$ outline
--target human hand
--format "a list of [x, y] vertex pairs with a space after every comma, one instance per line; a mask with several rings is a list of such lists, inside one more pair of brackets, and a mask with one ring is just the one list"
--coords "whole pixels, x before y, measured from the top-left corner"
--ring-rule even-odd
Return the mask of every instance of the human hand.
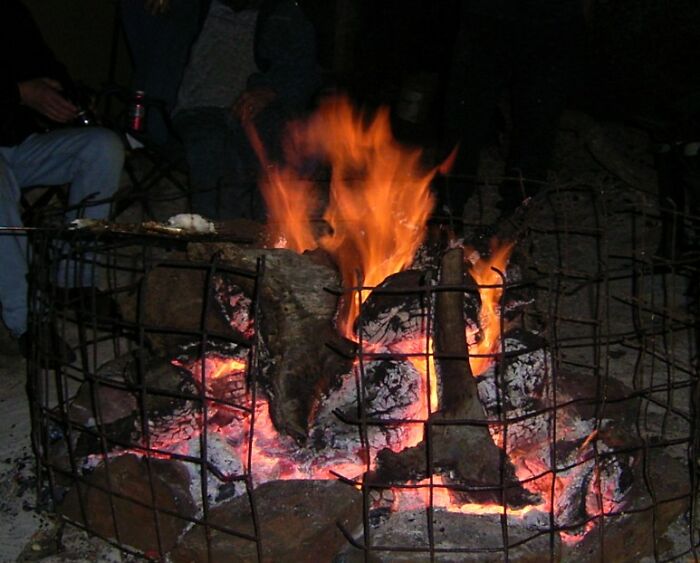
[[78, 112], [78, 108], [62, 94], [62, 86], [58, 81], [47, 78], [37, 78], [18, 83], [20, 93], [21, 103], [29, 107], [53, 121], [60, 123], [67, 123], [73, 121], [76, 117]]
[[234, 103], [231, 109], [233, 115], [243, 122], [249, 121], [253, 119], [277, 97], [277, 93], [271, 88], [259, 88], [244, 91]]
[[149, 14], [154, 15], [160, 15], [165, 13], [169, 10], [170, 6], [171, 0], [144, 0], [144, 8]]

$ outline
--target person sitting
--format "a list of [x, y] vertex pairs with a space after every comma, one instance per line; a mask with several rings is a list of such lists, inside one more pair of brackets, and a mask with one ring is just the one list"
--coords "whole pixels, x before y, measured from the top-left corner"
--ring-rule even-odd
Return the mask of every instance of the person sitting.
[[173, 124], [185, 147], [192, 188], [192, 211], [213, 219], [246, 218], [260, 220], [264, 218], [264, 209], [255, 184], [259, 163], [246, 133], [246, 125], [254, 125], [270, 161], [278, 163], [281, 158], [280, 137], [285, 123], [307, 108], [320, 83], [320, 75], [317, 68], [314, 29], [300, 8], [291, 0], [214, 0], [192, 51], [183, 77], [173, 118]]
[[174, 108], [180, 83], [192, 44], [200, 29], [207, 0], [121, 0], [119, 5], [120, 11], [120, 20], [123, 27], [133, 66], [132, 87], [133, 91], [144, 91], [149, 98], [162, 102], [163, 109], [148, 111], [146, 116], [145, 133], [149, 140], [158, 145], [165, 145], [170, 140], [170, 132], [166, 117]]
[[[46, 43], [29, 10], [18, 0], [5, 0], [0, 9], [0, 124], [0, 228], [21, 228], [21, 190], [29, 186], [70, 184], [68, 206], [76, 210], [67, 214], [66, 221], [76, 219], [79, 208], [85, 218], [103, 219], [108, 217], [110, 206], [109, 199], [118, 188], [124, 161], [124, 150], [122, 142], [116, 133], [101, 127], [72, 127], [80, 110], [66, 94], [73, 84], [65, 68], [56, 58]], [[28, 326], [27, 241], [24, 235], [10, 229], [0, 233], [0, 253], [3, 263], [0, 273], [0, 299], [4, 324], [19, 342], [20, 350], [26, 357], [33, 350]], [[76, 287], [91, 285], [92, 279], [69, 279], [67, 267], [65, 273], [56, 273], [56, 284]]]

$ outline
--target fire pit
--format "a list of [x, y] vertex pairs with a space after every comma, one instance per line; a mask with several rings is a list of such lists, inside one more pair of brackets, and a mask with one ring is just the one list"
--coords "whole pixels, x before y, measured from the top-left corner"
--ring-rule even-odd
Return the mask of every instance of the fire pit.
[[[33, 316], [54, 323], [81, 352], [76, 363], [50, 372], [37, 363], [30, 368], [35, 448], [56, 512], [66, 520], [128, 551], [156, 560], [185, 561], [539, 561], [544, 560], [635, 561], [644, 556], [667, 559], [696, 553], [694, 501], [697, 483], [697, 264], [677, 262], [660, 271], [646, 258], [657, 228], [644, 200], [616, 199], [578, 185], [547, 192], [522, 216], [491, 231], [479, 227], [445, 247], [421, 231], [432, 205], [427, 187], [436, 170], [423, 170], [418, 153], [401, 151], [385, 133], [382, 115], [367, 123], [342, 104], [291, 137], [295, 147], [330, 155], [334, 170], [323, 224], [300, 220], [314, 209], [302, 195], [308, 184], [277, 168], [265, 181], [269, 201], [282, 202], [265, 237], [242, 241], [223, 229], [199, 231], [164, 225], [91, 225], [58, 233], [35, 233]], [[79, 272], [90, 268], [120, 312], [106, 316], [95, 306], [69, 307], [49, 281], [53, 265], [66, 251]], [[327, 141], [354, 137], [333, 128], [355, 126], [370, 157], [357, 161], [357, 150]], [[370, 222], [383, 214], [397, 230], [382, 239]], [[376, 201], [343, 199], [344, 190], [391, 201], [386, 209]], [[406, 194], [395, 196], [407, 177], [412, 181]], [[391, 168], [376, 173], [374, 159]], [[330, 127], [331, 137], [315, 136]]]

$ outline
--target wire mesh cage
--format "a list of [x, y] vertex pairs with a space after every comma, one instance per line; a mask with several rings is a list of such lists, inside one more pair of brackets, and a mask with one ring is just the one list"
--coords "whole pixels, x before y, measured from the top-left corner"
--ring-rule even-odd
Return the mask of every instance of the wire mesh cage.
[[[396, 273], [375, 287], [340, 288], [339, 276], [326, 257], [237, 243], [218, 236], [109, 227], [33, 233], [31, 319], [39, 346], [29, 369], [34, 444], [43, 484], [55, 512], [70, 523], [146, 559], [180, 561], [440, 561], [697, 559], [698, 395], [698, 263], [682, 255], [658, 258], [659, 216], [641, 193], [559, 186], [531, 201], [527, 214], [486, 229], [479, 220], [468, 226], [464, 244], [450, 249], [426, 242], [410, 270]], [[357, 305], [349, 330], [339, 335], [340, 315]], [[697, 219], [676, 214], [684, 229], [697, 232]]]

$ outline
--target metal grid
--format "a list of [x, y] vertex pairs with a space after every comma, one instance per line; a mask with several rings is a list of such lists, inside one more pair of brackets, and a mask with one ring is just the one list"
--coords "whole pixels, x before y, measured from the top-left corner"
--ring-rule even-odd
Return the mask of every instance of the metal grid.
[[[686, 257], [652, 258], [658, 235], [658, 218], [642, 193], [611, 193], [576, 185], [539, 195], [525, 220], [508, 231], [519, 239], [509, 270], [500, 274], [505, 295], [526, 304], [510, 309], [505, 298], [501, 318], [538, 338], [538, 348], [550, 359], [547, 384], [555, 391], [542, 409], [513, 413], [503, 392], [509, 359], [523, 355], [503, 344], [494, 353], [496, 368], [492, 371], [498, 405], [488, 423], [501, 431], [505, 443], [523, 422], [549, 416], [551, 465], [531, 480], [550, 478], [553, 495], [557, 477], [588, 463], [595, 482], [591, 487], [602, 506], [601, 478], [611, 458], [634, 459], [630, 495], [609, 511], [584, 510], [584, 519], [563, 521], [551, 506], [532, 527], [514, 523], [504, 510], [489, 517], [448, 514], [433, 502], [440, 491], [449, 490], [454, 494], [488, 493], [505, 499], [505, 455], [499, 461], [501, 469], [496, 485], [437, 483], [434, 453], [436, 427], [486, 426], [473, 418], [410, 420], [375, 417], [364, 409], [369, 364], [377, 359], [401, 363], [409, 356], [429, 356], [427, 338], [422, 351], [410, 353], [373, 352], [360, 341], [355, 349], [358, 368], [347, 376], [356, 381], [358, 416], [340, 421], [355, 428], [360, 442], [371, 450], [371, 435], [377, 428], [419, 425], [426, 431], [425, 461], [427, 484], [370, 478], [369, 455], [364, 478], [335, 471], [336, 480], [362, 493], [359, 527], [327, 522], [345, 537], [335, 556], [340, 561], [421, 561], [508, 560], [535, 553], [541, 561], [571, 557], [583, 560], [618, 560], [622, 551], [638, 556], [625, 536], [649, 539], [649, 556], [657, 560], [698, 558], [696, 499], [698, 470], [698, 266]], [[257, 468], [252, 455], [258, 404], [265, 392], [262, 374], [266, 360], [259, 334], [247, 338], [225, 334], [210, 326], [206, 315], [221, 275], [249, 284], [250, 317], [255, 325], [260, 311], [260, 284], [266, 274], [264, 258], [252, 270], [238, 269], [217, 260], [200, 262], [184, 258], [187, 241], [181, 237], [89, 231], [36, 231], [32, 237], [32, 327], [53, 326], [78, 352], [75, 363], [49, 370], [47, 358], [36, 357], [28, 369], [35, 452], [56, 511], [71, 522], [127, 551], [156, 561], [171, 553], [173, 538], [189, 526], [200, 527], [206, 542], [201, 561], [218, 560], [220, 536], [231, 536], [250, 546], [251, 559], [267, 559], [277, 536], [264, 525], [264, 507], [255, 486]], [[201, 280], [200, 314], [187, 326], [162, 322], [147, 308], [148, 282], [155, 272]], [[200, 379], [185, 390], [160, 387], [147, 380], [154, 339], [163, 336], [189, 342], [200, 365]], [[591, 454], [562, 467], [557, 452], [566, 429], [557, 428], [558, 413], [573, 408], [590, 413], [586, 423], [598, 432], [623, 413], [632, 436], [627, 442], [602, 444], [590, 433], [581, 437]], [[222, 409], [231, 417], [248, 421], [245, 433], [247, 458], [238, 472], [224, 472], [211, 459], [212, 421]], [[229, 349], [246, 358], [245, 401], [212, 395], [207, 383], [206, 352]], [[198, 435], [196, 452], [175, 452], [158, 438], [160, 419], [150, 402], [162, 399], [185, 403]], [[128, 314], [113, 318], [101, 314], [94, 298], [73, 308], [61, 287], [88, 276], [103, 288], [102, 296], [136, 304]], [[193, 511], [159, 501], [159, 477], [171, 461], [187, 466], [197, 506]], [[429, 501], [411, 524], [396, 527], [377, 501], [389, 490], [426, 490]], [[211, 483], [227, 483], [248, 501], [250, 526], [231, 527], [210, 516], [217, 503], [212, 496]], [[416, 299], [424, 305], [425, 335], [432, 334], [434, 296], [445, 291], [475, 296], [478, 286], [442, 286], [434, 281], [384, 292]], [[134, 399], [130, 434], [121, 434], [105, 417], [104, 389]], [[140, 497], [122, 486], [106, 462], [129, 454], [136, 456], [143, 480]], [[152, 532], [148, 547], [136, 547], [120, 511], [145, 511], [151, 518], [138, 521]], [[585, 381], [588, 394], [559, 400], [562, 373], [575, 381]], [[592, 530], [574, 547], [562, 546], [561, 535], [589, 524]], [[131, 377], [118, 379], [103, 368], [127, 356]], [[75, 400], [83, 393], [89, 417], [76, 417]], [[676, 215], [686, 228], [697, 232], [698, 218]], [[473, 224], [472, 240], [485, 240], [483, 225]], [[54, 279], [57, 265], [69, 261], [63, 281]], [[178, 286], [167, 289], [175, 303], [183, 296]], [[672, 472], [673, 491], [664, 486], [664, 471]], [[97, 520], [91, 512], [98, 504], [108, 512]], [[72, 512], [64, 508], [69, 497], [75, 506]], [[41, 339], [47, 331], [37, 329], [36, 338]]]

